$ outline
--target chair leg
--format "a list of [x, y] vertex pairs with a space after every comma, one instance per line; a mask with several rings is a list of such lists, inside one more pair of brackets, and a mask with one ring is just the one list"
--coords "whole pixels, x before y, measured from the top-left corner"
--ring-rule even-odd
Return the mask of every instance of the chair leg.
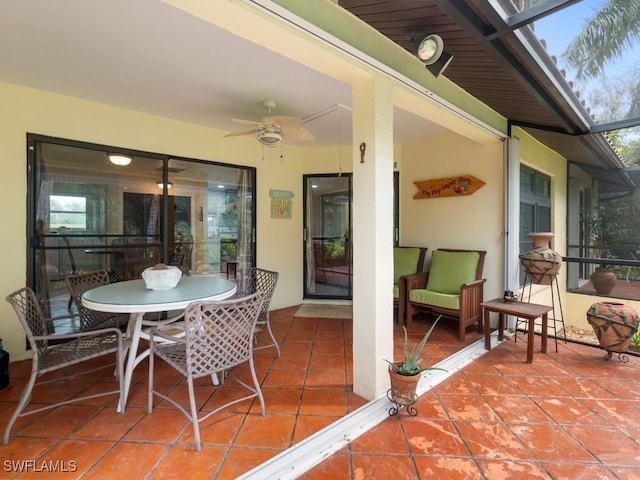
[[406, 310], [406, 326], [408, 327], [411, 325], [415, 311], [414, 307], [410, 304], [408, 304]]
[[190, 419], [193, 425], [194, 431], [194, 437], [196, 449], [199, 452], [201, 449], [200, 433], [199, 426], [198, 413], [196, 408], [195, 395], [192, 377], [188, 377], [188, 386], [190, 407], [191, 417]]
[[258, 322], [258, 325], [266, 325], [267, 331], [271, 339], [272, 343], [267, 344], [260, 347], [254, 348], [254, 350], [271, 347], [271, 346], [275, 347], [277, 352], [277, 356], [280, 357], [280, 350], [278, 342], [277, 342], [270, 326], [270, 322], [268, 317], [267, 316], [267, 320]]
[[30, 378], [22, 393], [17, 407], [7, 424], [4, 435], [3, 442], [4, 446], [8, 444], [10, 436], [10, 432], [14, 423], [26, 407], [30, 400], [33, 387], [35, 383], [37, 375], [37, 371], [33, 370]]
[[459, 332], [458, 339], [460, 342], [464, 342], [465, 338], [466, 330], [466, 323], [460, 319], [459, 322]]
[[[153, 390], [154, 368], [154, 356], [152, 351], [153, 347], [151, 344], [149, 351], [150, 352], [149, 357], [149, 363], [148, 386], [148, 410], [147, 408], [148, 413], [152, 413], [153, 403]], [[120, 408], [123, 413], [125, 408]], [[120, 406], [124, 407], [124, 405]]]
[[261, 415], [264, 416], [266, 411], [265, 406], [264, 398], [256, 375], [254, 366], [253, 357], [251, 357], [249, 361], [251, 374], [256, 392], [257, 396], [258, 396], [261, 407]]

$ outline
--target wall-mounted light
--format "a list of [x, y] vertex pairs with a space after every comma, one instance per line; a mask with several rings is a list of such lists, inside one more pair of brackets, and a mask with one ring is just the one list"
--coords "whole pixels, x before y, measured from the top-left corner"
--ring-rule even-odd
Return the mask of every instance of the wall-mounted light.
[[426, 65], [427, 70], [429, 70], [436, 78], [440, 76], [448, 66], [452, 59], [453, 59], [453, 55], [448, 54], [447, 52], [443, 52], [439, 59], [435, 62], [429, 65]]
[[453, 56], [444, 51], [444, 42], [440, 36], [433, 34], [427, 35], [421, 32], [409, 32], [405, 35], [412, 45], [414, 54], [426, 67], [433, 75], [437, 77], [443, 73], [453, 58]]
[[130, 164], [132, 160], [132, 158], [128, 156], [120, 154], [108, 154], [108, 158], [111, 163], [118, 166], [126, 166]]
[[437, 35], [427, 35], [416, 38], [414, 42], [415, 48], [415, 53], [418, 59], [426, 65], [430, 65], [436, 62], [442, 54], [444, 49], [444, 44], [442, 38]]
[[[164, 189], [164, 184], [162, 180], [161, 180], [157, 182], [157, 184], [158, 188], [163, 189]], [[172, 182], [168, 182], [167, 185], [167, 189], [170, 189], [172, 186]]]

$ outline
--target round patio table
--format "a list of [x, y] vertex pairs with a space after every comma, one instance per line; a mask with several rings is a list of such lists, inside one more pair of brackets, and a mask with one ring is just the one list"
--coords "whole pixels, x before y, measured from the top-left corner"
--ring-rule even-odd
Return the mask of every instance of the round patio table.
[[134, 369], [141, 359], [148, 355], [148, 350], [138, 355], [137, 351], [143, 326], [157, 326], [163, 324], [156, 321], [144, 319], [145, 313], [161, 312], [177, 310], [183, 310], [191, 303], [197, 301], [219, 301], [233, 296], [237, 289], [236, 283], [217, 277], [202, 275], [182, 276], [176, 287], [166, 290], [147, 290], [144, 280], [133, 280], [115, 283], [98, 287], [85, 292], [82, 298], [83, 305], [90, 309], [103, 312], [120, 313], [130, 313], [127, 335], [128, 355], [125, 369], [123, 395], [118, 405], [118, 412], [124, 412]]

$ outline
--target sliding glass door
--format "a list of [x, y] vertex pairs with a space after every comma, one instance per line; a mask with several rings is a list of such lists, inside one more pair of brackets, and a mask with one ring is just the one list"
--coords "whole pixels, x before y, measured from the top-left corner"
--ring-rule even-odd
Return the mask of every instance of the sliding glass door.
[[305, 281], [305, 298], [321, 298], [352, 299], [352, 291], [351, 211], [352, 195], [351, 174], [336, 175], [304, 175], [304, 242], [305, 259], [304, 263]]
[[[159, 262], [174, 264], [193, 274], [229, 275], [241, 282], [255, 258], [254, 232], [255, 224], [255, 169], [172, 157], [166, 155], [126, 150], [29, 134], [28, 169], [29, 192], [27, 233], [29, 241], [27, 282], [37, 294], [46, 315], [64, 314], [71, 306], [65, 282], [66, 274], [83, 271], [106, 270], [112, 282], [139, 278], [142, 270]], [[116, 165], [109, 160], [108, 154], [116, 151], [130, 157], [128, 165]]]

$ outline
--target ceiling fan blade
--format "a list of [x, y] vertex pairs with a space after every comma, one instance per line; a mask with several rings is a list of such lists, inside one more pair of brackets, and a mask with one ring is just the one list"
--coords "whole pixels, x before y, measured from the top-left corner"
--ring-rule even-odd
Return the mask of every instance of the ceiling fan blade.
[[248, 120], [240, 119], [232, 119], [233, 122], [238, 123], [244, 125], [248, 125], [264, 127], [268, 125], [262, 122]]
[[283, 116], [273, 116], [269, 117], [266, 117], [262, 120], [269, 120], [269, 123], [273, 125], [277, 125], [281, 131], [287, 132], [299, 129], [302, 125], [302, 121], [300, 118]]
[[230, 137], [237, 136], [248, 135], [260, 132], [263, 129], [259, 128], [255, 128], [255, 129], [233, 132], [227, 134], [223, 137]]
[[311, 141], [315, 140], [315, 135], [311, 133], [311, 132], [304, 128], [301, 127], [292, 131], [288, 131], [282, 132], [283, 138], [294, 141], [300, 142]]

